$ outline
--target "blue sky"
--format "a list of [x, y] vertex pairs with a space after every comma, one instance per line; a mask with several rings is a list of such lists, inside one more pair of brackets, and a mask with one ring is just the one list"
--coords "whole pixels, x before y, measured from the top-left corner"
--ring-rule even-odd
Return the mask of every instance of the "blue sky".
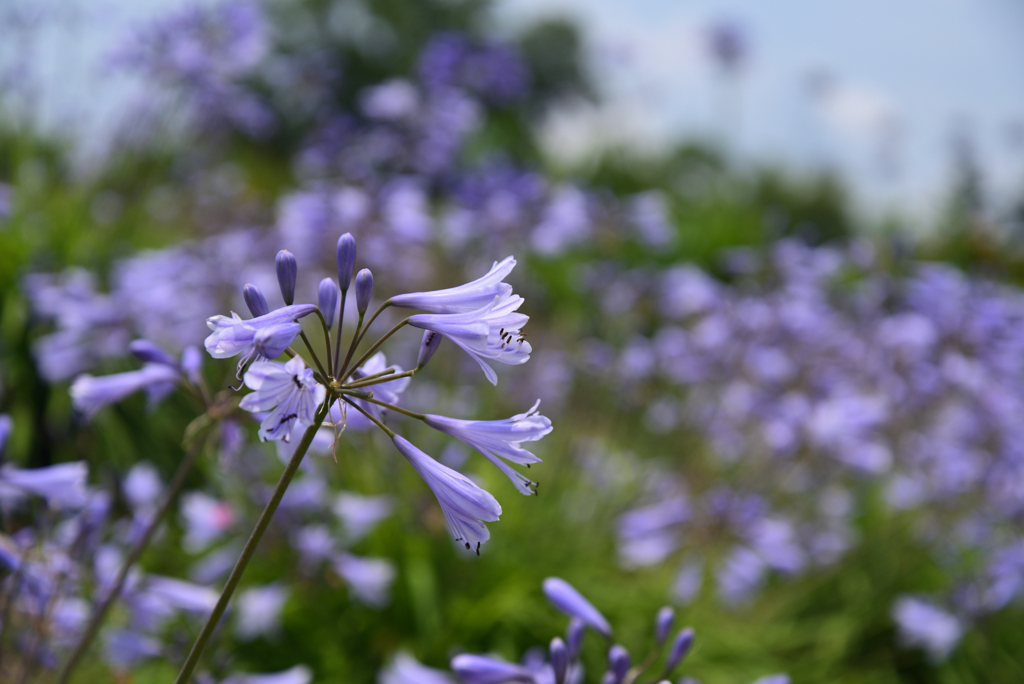
[[[837, 168], [851, 181], [866, 215], [897, 211], [925, 222], [949, 186], [953, 130], [966, 131], [975, 146], [995, 206], [1024, 191], [1024, 140], [1014, 143], [1013, 128], [1024, 139], [1024, 6], [1019, 0], [771, 0], [497, 0], [496, 17], [504, 31], [554, 13], [571, 17], [584, 28], [594, 72], [608, 96], [600, 108], [575, 107], [559, 114], [546, 124], [543, 138], [554, 156], [577, 160], [606, 140], [657, 149], [673, 138], [697, 135], [719, 139], [736, 159], [785, 163], [796, 169]], [[40, 81], [39, 116], [50, 126], [75, 129], [87, 145], [101, 139], [132, 90], [124, 80], [99, 73], [100, 57], [124, 28], [143, 17], [182, 4], [182, 0], [60, 0], [65, 21], [43, 33], [32, 66]], [[737, 78], [727, 82], [707, 56], [706, 29], [721, 21], [735, 22], [746, 34], [750, 54]], [[811, 74], [827, 75], [829, 87], [813, 97], [807, 85]], [[0, 45], [0, 59], [10, 56]]]
[[[570, 157], [581, 155], [590, 140], [623, 138], [657, 147], [670, 136], [707, 135], [721, 139], [736, 157], [784, 162], [803, 168], [837, 167], [851, 179], [868, 214], [896, 210], [924, 220], [949, 186], [953, 131], [966, 131], [975, 146], [995, 203], [1024, 191], [1024, 141], [1014, 142], [1014, 129], [1024, 127], [1024, 6], [1016, 0], [871, 0], [820, 2], [809, 0], [632, 0], [513, 0], [504, 4], [501, 21], [512, 24], [540, 16], [560, 14], [577, 19], [586, 31], [599, 73], [611, 97], [598, 111], [583, 109], [552, 124], [548, 137], [551, 148]], [[749, 58], [735, 82], [727, 83], [708, 57], [705, 38], [708, 27], [727, 20], [743, 28], [749, 47]], [[807, 85], [810, 74], [828, 74], [830, 87], [814, 98]]]

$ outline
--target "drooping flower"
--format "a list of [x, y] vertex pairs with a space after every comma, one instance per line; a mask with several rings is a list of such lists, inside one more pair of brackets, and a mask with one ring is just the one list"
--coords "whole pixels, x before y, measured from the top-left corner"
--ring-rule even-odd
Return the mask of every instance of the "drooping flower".
[[539, 399], [530, 410], [505, 420], [484, 421], [474, 420], [462, 420], [429, 414], [425, 418], [426, 424], [465, 443], [483, 455], [508, 476], [519, 491], [525, 495], [536, 494], [537, 484], [510, 467], [505, 461], [523, 465], [541, 462], [539, 458], [520, 446], [522, 442], [536, 441], [552, 431], [551, 420], [538, 413]]
[[477, 280], [456, 287], [439, 290], [401, 294], [390, 298], [391, 304], [399, 307], [423, 310], [436, 314], [450, 314], [476, 311], [490, 304], [497, 297], [503, 300], [512, 294], [512, 286], [502, 281], [512, 270], [516, 264], [514, 257], [510, 256], [499, 262], [495, 262], [489, 272]]
[[480, 545], [489, 539], [489, 531], [484, 523], [498, 521], [502, 509], [494, 497], [463, 475], [439, 463], [400, 436], [394, 435], [393, 440], [394, 444], [420, 475], [435, 495], [445, 516], [448, 526], [456, 541], [462, 542], [467, 549], [474, 548], [479, 554]]
[[325, 387], [317, 382], [312, 371], [306, 367], [301, 357], [296, 356], [285, 364], [270, 362], [254, 362], [245, 374], [244, 382], [253, 392], [242, 399], [239, 405], [243, 410], [254, 412], [270, 411], [261, 424], [259, 435], [261, 440], [280, 440], [289, 441], [292, 430], [296, 424], [309, 425], [314, 424], [316, 411], [327, 395]]
[[435, 314], [416, 314], [409, 317], [409, 325], [439, 333], [449, 339], [469, 354], [479, 365], [492, 385], [497, 385], [497, 375], [487, 361], [496, 361], [511, 365], [520, 365], [529, 360], [532, 347], [521, 332], [530, 317], [516, 312], [524, 300], [515, 294], [504, 298], [497, 296], [481, 308], [461, 313]]
[[0, 466], [0, 502], [20, 499], [30, 495], [42, 497], [54, 508], [67, 509], [80, 508], [87, 503], [88, 495], [86, 484], [88, 473], [88, 468], [85, 462], [79, 461], [31, 469], [21, 469], [8, 465]]
[[234, 311], [230, 317], [219, 315], [207, 318], [207, 326], [213, 331], [204, 342], [204, 346], [213, 358], [228, 358], [241, 354], [242, 358], [237, 366], [239, 374], [250, 363], [260, 360], [260, 355], [254, 346], [256, 334], [261, 329], [285, 323], [290, 323], [311, 313], [317, 308], [311, 304], [301, 304], [282, 307], [262, 316], [246, 320], [241, 319]]
[[557, 609], [570, 616], [580, 619], [586, 624], [605, 636], [611, 636], [611, 625], [603, 615], [577, 590], [565, 580], [555, 577], [549, 577], [543, 581], [543, 590], [548, 599]]
[[103, 408], [119, 401], [140, 390], [145, 390], [151, 406], [170, 393], [181, 377], [181, 372], [175, 367], [160, 363], [148, 363], [139, 370], [97, 377], [86, 375], [78, 376], [69, 390], [74, 408], [83, 413], [87, 420], [92, 418]]
[[533, 674], [523, 666], [491, 657], [471, 654], [462, 654], [452, 658], [451, 665], [454, 672], [467, 684], [510, 684], [515, 683], [534, 684], [535, 680]]

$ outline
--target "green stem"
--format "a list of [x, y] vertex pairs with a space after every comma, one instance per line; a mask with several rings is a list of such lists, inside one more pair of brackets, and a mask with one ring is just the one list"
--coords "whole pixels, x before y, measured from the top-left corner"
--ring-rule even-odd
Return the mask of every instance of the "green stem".
[[345, 311], [347, 293], [347, 289], [341, 291], [341, 300], [338, 318], [338, 328], [335, 342], [334, 361], [334, 366], [338, 371], [340, 375], [342, 369], [339, 365], [340, 357], [340, 347], [342, 335], [342, 329]]
[[329, 377], [333, 377], [334, 369], [334, 363], [330, 348], [331, 347], [330, 330], [322, 313], [318, 307], [315, 311], [321, 323], [325, 341], [325, 352], [330, 373]]
[[[379, 306], [371, 316], [364, 327], [361, 324], [361, 320], [347, 354], [345, 362], [339, 374], [339, 375], [347, 369], [349, 361], [368, 330], [379, 315], [387, 308], [392, 305], [389, 299]], [[354, 367], [358, 368], [358, 364]]]
[[229, 603], [232, 596], [243, 574], [286, 491], [313, 439], [328, 413], [328, 405], [326, 401], [318, 410], [313, 424], [307, 428], [279, 480], [274, 490], [229, 577], [216, 605], [195, 642], [174, 684], [186, 684], [191, 678], [200, 658]]
[[394, 380], [403, 378], [412, 377], [419, 369], [414, 369], [397, 373], [392, 369], [384, 372], [365, 377], [343, 385], [341, 389], [352, 389], [375, 385]]
[[388, 331], [364, 353], [362, 357], [351, 366], [348, 370], [344, 371], [339, 381], [343, 382], [369, 359], [376, 350], [391, 336], [410, 322], [407, 317]]
[[[312, 347], [304, 331], [300, 332], [300, 336], [311, 355], [312, 359], [322, 375], [325, 379], [331, 377], [324, 368], [315, 351]], [[328, 352], [329, 354], [329, 347]]]
[[380, 421], [356, 403], [346, 398], [343, 398], [348, 404], [354, 407], [386, 433], [389, 437], [394, 438], [396, 434]]
[[425, 420], [426, 416], [425, 414], [413, 412], [392, 404], [374, 399], [372, 397], [364, 400], [369, 402], [400, 413], [413, 418], [421, 420]]

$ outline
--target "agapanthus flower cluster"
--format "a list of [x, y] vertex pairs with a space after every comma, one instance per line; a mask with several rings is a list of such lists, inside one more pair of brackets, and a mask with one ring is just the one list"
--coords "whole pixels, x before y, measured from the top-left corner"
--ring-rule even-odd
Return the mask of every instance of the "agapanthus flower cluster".
[[[401, 653], [378, 676], [379, 684], [543, 684], [582, 684], [589, 681], [605, 684], [632, 684], [643, 681], [667, 684], [694, 647], [695, 631], [688, 626], [675, 631], [676, 614], [674, 609], [667, 606], [658, 611], [654, 621], [654, 639], [649, 653], [643, 659], [634, 659], [625, 647], [614, 642], [613, 627], [603, 614], [568, 582], [558, 577], [550, 577], [543, 581], [543, 590], [549, 602], [558, 610], [570, 618], [564, 638], [554, 637], [547, 648], [535, 648], [528, 650], [519, 664], [492, 655], [460, 654], [451, 659], [450, 665], [454, 678], [446, 672], [424, 666], [409, 654]], [[607, 665], [600, 677], [588, 677], [580, 657], [584, 640], [590, 631], [603, 638], [607, 651]], [[789, 684], [787, 675], [779, 674], [758, 679], [755, 684]], [[677, 680], [681, 683], [698, 684], [691, 676]]]
[[[652, 335], [630, 339], [614, 363], [626, 397], [644, 397], [646, 425], [654, 432], [699, 431], [710, 445], [713, 484], [701, 488], [660, 482], [641, 507], [621, 517], [618, 530], [622, 562], [635, 568], [683, 557], [676, 597], [690, 598], [709, 568], [722, 598], [734, 603], [750, 597], [775, 573], [792, 575], [839, 559], [858, 541], [852, 522], [864, 509], [868, 482], [880, 484], [892, 515], [909, 515], [916, 537], [948, 570], [956, 585], [946, 596], [907, 597], [892, 611], [908, 642], [945, 656], [975, 618], [1000, 609], [1021, 595], [1021, 471], [1021, 422], [1017, 419], [1024, 404], [1024, 298], [1019, 291], [933, 264], [911, 264], [906, 277], [894, 277], [877, 264], [872, 250], [858, 245], [848, 251], [779, 243], [761, 270], [739, 272], [736, 285], [725, 285], [690, 265], [619, 282], [636, 301], [650, 299], [660, 312], [660, 325]], [[696, 540], [714, 538], [716, 549]]]
[[[240, 357], [237, 374], [252, 392], [242, 397], [239, 408], [259, 415], [261, 440], [289, 442], [297, 431], [321, 426], [329, 415], [334, 426], [344, 428], [351, 413], [381, 428], [436, 495], [454, 538], [475, 551], [490, 537], [485, 523], [496, 521], [502, 511], [495, 498], [468, 478], [436, 461], [385, 424], [381, 409], [415, 418], [477, 450], [502, 470], [525, 495], [534, 492], [537, 485], [507, 464], [527, 465], [540, 461], [521, 444], [539, 439], [551, 431], [550, 421], [538, 413], [536, 404], [529, 412], [501, 421], [470, 421], [408, 411], [395, 403], [411, 377], [422, 371], [444, 338], [470, 356], [492, 384], [498, 383], [493, 364], [518, 365], [527, 362], [532, 350], [523, 330], [529, 318], [518, 311], [523, 301], [504, 280], [516, 264], [512, 256], [494, 264], [487, 274], [469, 283], [450, 289], [400, 294], [389, 298], [367, 317], [374, 286], [372, 274], [365, 268], [353, 277], [356, 259], [356, 242], [348, 232], [337, 241], [337, 279], [325, 278], [318, 287], [318, 304], [293, 304], [298, 274], [297, 261], [291, 253], [282, 249], [275, 263], [285, 306], [268, 312], [265, 298], [255, 285], [246, 285], [246, 301], [254, 318], [215, 316], [207, 320], [211, 332], [204, 345], [214, 358]], [[409, 370], [387, 363], [377, 348], [406, 325], [424, 330], [416, 366]], [[390, 307], [423, 311], [406, 317], [355, 359], [355, 354], [373, 322]], [[355, 295], [358, 320], [346, 355], [340, 352], [346, 301], [351, 292]], [[315, 313], [325, 343], [321, 348], [313, 347], [298, 321]], [[300, 338], [310, 362], [291, 348]], [[331, 342], [335, 319], [338, 325], [333, 350]], [[274, 360], [283, 355], [291, 357], [284, 363]]]

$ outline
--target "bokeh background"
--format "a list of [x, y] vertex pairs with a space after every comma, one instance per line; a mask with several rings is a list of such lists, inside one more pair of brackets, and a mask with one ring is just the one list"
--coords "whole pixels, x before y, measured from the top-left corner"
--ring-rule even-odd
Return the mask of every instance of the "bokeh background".
[[[480, 558], [453, 545], [431, 493], [381, 435], [348, 430], [337, 448], [314, 455], [247, 574], [248, 608], [235, 607], [205, 664], [214, 677], [307, 665], [317, 681], [401, 683], [380, 672], [402, 650], [441, 670], [457, 652], [493, 652], [515, 661], [565, 628], [539, 591], [543, 577], [564, 576], [603, 610], [637, 660], [649, 649], [655, 611], [670, 603], [699, 636], [684, 673], [702, 682], [748, 682], [770, 672], [788, 672], [795, 682], [1008, 682], [1024, 680], [1019, 644], [1024, 586], [1024, 169], [1024, 8], [1008, 0], [883, 3], [596, 2], [339, 0], [100, 3], [9, 1], [0, 8], [0, 407], [13, 427], [0, 454], [18, 468], [85, 460], [92, 488], [111, 493], [106, 525], [92, 548], [67, 550], [78, 571], [61, 589], [80, 602], [93, 596], [100, 550], [123, 546], [151, 488], [156, 492], [182, 458], [181, 438], [198, 407], [177, 393], [156, 406], [137, 395], [90, 418], [73, 410], [67, 388], [76, 377], [137, 369], [126, 344], [140, 335], [176, 354], [206, 337], [206, 317], [243, 308], [241, 286], [253, 281], [278, 305], [272, 256], [285, 247], [299, 258], [299, 300], [315, 302], [316, 282], [333, 272], [333, 242], [349, 230], [376, 279], [377, 297], [462, 283], [511, 253], [519, 262], [510, 280], [526, 300], [533, 359], [503, 372], [495, 390], [448, 344], [402, 398], [414, 410], [485, 420], [525, 411], [538, 397], [556, 429], [535, 447], [540, 496], [523, 497], [480, 458], [399, 415], [390, 418], [415, 444], [487, 486], [505, 510]], [[277, 450], [256, 440], [256, 425], [238, 420], [210, 440], [166, 529], [142, 561], [143, 572], [217, 588], [282, 467]], [[117, 639], [135, 627], [130, 608], [119, 610], [75, 681], [170, 682], [203, 615], [182, 607], [132, 649]], [[74, 513], [2, 498], [5, 543], [24, 549], [62, 544], [58, 527]], [[47, 682], [77, 622], [41, 627], [38, 654], [8, 630], [0, 678], [21, 676], [15, 646], [41, 661], [31, 676]], [[233, 363], [205, 359], [205, 377], [217, 389], [233, 381]], [[418, 336], [387, 346], [389, 361], [413, 366]], [[595, 640], [583, 653], [596, 682], [605, 653]]]

